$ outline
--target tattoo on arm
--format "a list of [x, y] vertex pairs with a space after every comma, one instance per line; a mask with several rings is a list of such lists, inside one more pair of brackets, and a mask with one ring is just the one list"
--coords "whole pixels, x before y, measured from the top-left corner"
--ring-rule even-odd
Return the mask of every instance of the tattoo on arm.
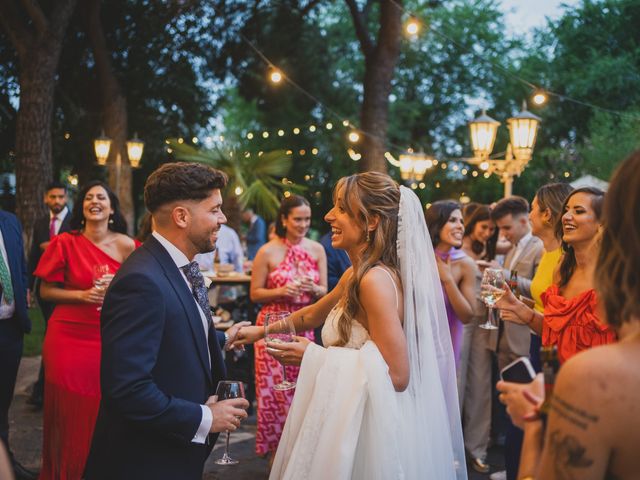
[[585, 469], [591, 466], [594, 461], [587, 456], [587, 450], [576, 437], [570, 434], [564, 434], [559, 430], [555, 430], [550, 435], [550, 448], [549, 450], [554, 458], [553, 464], [555, 472], [556, 478], [560, 480], [577, 480], [583, 476], [580, 473], [573, 470], [578, 469]]
[[599, 421], [599, 417], [584, 410], [570, 403], [557, 395], [554, 395], [551, 404], [551, 409], [562, 418], [567, 421], [583, 430], [587, 430], [588, 426], [596, 423]]

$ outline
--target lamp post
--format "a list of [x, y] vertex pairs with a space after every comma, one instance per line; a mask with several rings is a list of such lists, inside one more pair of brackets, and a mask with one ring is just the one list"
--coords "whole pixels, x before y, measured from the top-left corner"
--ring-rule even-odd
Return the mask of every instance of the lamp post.
[[132, 168], [138, 168], [140, 165], [140, 161], [143, 153], [144, 147], [144, 142], [137, 137], [137, 133], [134, 133], [134, 138], [126, 142], [127, 148], [128, 157]]
[[480, 169], [491, 174], [496, 174], [504, 185], [504, 196], [508, 197], [512, 195], [513, 178], [520, 175], [524, 170], [532, 157], [538, 130], [541, 119], [527, 110], [526, 102], [523, 102], [522, 111], [507, 121], [510, 137], [504, 159], [490, 157], [494, 145], [498, 127], [501, 123], [489, 117], [484, 111], [479, 117], [469, 122], [471, 141], [474, 157], [466, 161], [471, 164], [478, 165]]
[[419, 182], [423, 180], [427, 170], [434, 166], [434, 160], [430, 157], [427, 156], [422, 152], [415, 153], [411, 148], [405, 153], [400, 155], [398, 160], [401, 177], [404, 180], [415, 182], [415, 181]]
[[94, 149], [97, 161], [98, 164], [102, 166], [106, 165], [107, 160], [112, 142], [110, 138], [105, 135], [104, 130], [102, 130], [101, 134], [98, 138], [94, 139]]

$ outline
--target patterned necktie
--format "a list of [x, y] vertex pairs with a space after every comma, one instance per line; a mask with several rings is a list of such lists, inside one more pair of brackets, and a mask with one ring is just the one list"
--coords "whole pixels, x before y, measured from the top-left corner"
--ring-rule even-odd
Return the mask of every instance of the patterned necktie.
[[51, 219], [50, 223], [49, 234], [49, 239], [53, 238], [56, 235], [55, 224], [56, 226], [57, 216], [53, 216]]
[[210, 307], [207, 294], [207, 289], [205, 285], [204, 278], [200, 272], [198, 263], [194, 261], [182, 267], [181, 268], [192, 287], [194, 296], [197, 302], [203, 311], [207, 320], [208, 327], [211, 327], [212, 319]]
[[2, 254], [0, 254], [0, 283], [2, 287], [2, 295], [4, 295], [5, 303], [9, 304], [13, 303], [14, 299], [14, 295], [11, 278], [7, 265]]

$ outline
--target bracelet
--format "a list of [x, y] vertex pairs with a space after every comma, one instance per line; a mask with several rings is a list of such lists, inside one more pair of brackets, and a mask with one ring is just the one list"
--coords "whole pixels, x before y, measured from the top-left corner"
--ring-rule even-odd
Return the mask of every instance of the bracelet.
[[228, 333], [224, 332], [225, 344], [224, 342], [223, 349], [227, 345], [229, 341], [229, 337]]

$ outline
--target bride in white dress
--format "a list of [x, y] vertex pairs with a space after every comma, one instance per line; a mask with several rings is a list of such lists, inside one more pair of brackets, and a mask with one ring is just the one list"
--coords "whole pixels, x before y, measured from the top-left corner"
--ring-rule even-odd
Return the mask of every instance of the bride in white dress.
[[[442, 480], [467, 478], [457, 398], [455, 368], [446, 314], [433, 251], [419, 200], [411, 190], [399, 186], [388, 176], [377, 172], [369, 172], [342, 178], [334, 191], [334, 207], [324, 218], [332, 227], [332, 246], [347, 251], [353, 265], [343, 276], [335, 289], [314, 304], [295, 312], [291, 317], [298, 332], [324, 324], [321, 337], [328, 348], [320, 347], [301, 337], [291, 344], [268, 345], [274, 357], [285, 364], [302, 364], [295, 394], [270, 475], [270, 479], [389, 479]], [[263, 339], [262, 327], [244, 327], [239, 331], [235, 344], [251, 343]]]

